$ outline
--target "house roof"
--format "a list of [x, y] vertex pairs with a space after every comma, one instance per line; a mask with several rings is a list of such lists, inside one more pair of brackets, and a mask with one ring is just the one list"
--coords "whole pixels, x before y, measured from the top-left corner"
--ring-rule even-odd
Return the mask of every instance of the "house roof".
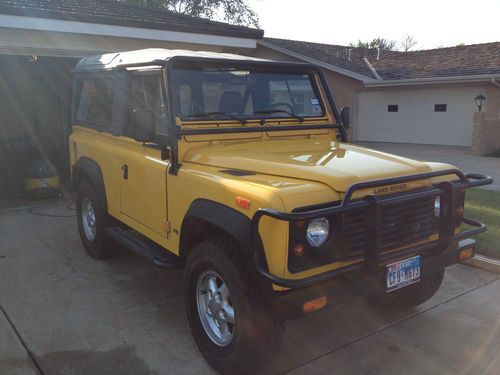
[[264, 41], [296, 53], [313, 58], [362, 75], [368, 78], [376, 78], [373, 74], [369, 67], [363, 60], [364, 57], [376, 57], [376, 50], [337, 45], [298, 41], [274, 38], [264, 38]]
[[500, 74], [500, 42], [489, 43], [434, 49], [409, 52], [388, 52], [382, 56], [379, 60], [370, 59], [371, 64], [383, 80], [394, 79], [408, 79], [429, 78], [463, 76], [496, 74]]
[[0, 4], [0, 14], [61, 20], [133, 27], [151, 29], [198, 33], [234, 37], [258, 39], [263, 37], [263, 31], [256, 29], [203, 19], [179, 14], [165, 10], [152, 9], [113, 0], [3, 0]]
[[461, 76], [500, 75], [500, 42], [424, 50], [411, 52], [386, 52], [377, 60], [377, 49], [357, 48], [353, 47], [271, 38], [263, 38], [271, 44], [296, 53], [313, 58], [328, 64], [360, 74], [370, 81], [376, 78], [378, 82], [390, 80], [419, 79], [451, 78]]

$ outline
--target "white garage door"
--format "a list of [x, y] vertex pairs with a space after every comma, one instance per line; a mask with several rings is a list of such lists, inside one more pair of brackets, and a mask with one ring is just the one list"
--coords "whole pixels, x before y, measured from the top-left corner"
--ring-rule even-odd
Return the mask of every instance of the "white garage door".
[[423, 88], [401, 89], [394, 88], [375, 91], [361, 92], [359, 98], [357, 129], [357, 139], [361, 141], [370, 141], [470, 146], [472, 133], [473, 113], [476, 108], [474, 98], [481, 93], [481, 89], [476, 87], [449, 88]]

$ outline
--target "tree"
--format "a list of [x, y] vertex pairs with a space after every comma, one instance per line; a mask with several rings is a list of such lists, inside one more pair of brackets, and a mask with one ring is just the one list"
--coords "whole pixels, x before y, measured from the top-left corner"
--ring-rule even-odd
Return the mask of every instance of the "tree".
[[247, 0], [117, 0], [133, 4], [152, 8], [163, 9], [191, 16], [216, 20], [223, 14], [223, 20], [229, 23], [248, 26], [259, 27], [259, 21], [258, 16], [254, 10], [247, 4]]
[[412, 50], [418, 43], [413, 36], [406, 34], [403, 39], [400, 43], [400, 49], [405, 52], [408, 52]]
[[389, 40], [384, 38], [378, 37], [376, 38], [375, 38], [371, 41], [364, 42], [360, 40], [355, 44], [353, 43], [350, 44], [351, 47], [362, 48], [372, 49], [376, 49], [380, 48], [384, 51], [392, 51], [396, 50], [396, 42], [393, 40]]

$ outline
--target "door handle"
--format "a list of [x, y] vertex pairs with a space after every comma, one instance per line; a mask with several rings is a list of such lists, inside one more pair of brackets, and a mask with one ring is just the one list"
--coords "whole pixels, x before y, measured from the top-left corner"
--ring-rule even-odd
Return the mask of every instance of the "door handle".
[[122, 168], [123, 173], [123, 177], [126, 181], [128, 178], [128, 167], [127, 165], [123, 165]]

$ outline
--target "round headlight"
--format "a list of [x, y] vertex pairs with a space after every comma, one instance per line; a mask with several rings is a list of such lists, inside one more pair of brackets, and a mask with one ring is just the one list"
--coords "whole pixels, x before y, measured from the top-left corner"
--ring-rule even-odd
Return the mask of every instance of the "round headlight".
[[306, 237], [309, 244], [313, 247], [318, 248], [323, 245], [328, 238], [330, 225], [329, 221], [325, 218], [320, 218], [314, 220], [310, 222], [307, 228], [307, 232]]
[[435, 198], [434, 205], [434, 213], [435, 217], [439, 217], [440, 216], [441, 208], [440, 196], [438, 196]]

